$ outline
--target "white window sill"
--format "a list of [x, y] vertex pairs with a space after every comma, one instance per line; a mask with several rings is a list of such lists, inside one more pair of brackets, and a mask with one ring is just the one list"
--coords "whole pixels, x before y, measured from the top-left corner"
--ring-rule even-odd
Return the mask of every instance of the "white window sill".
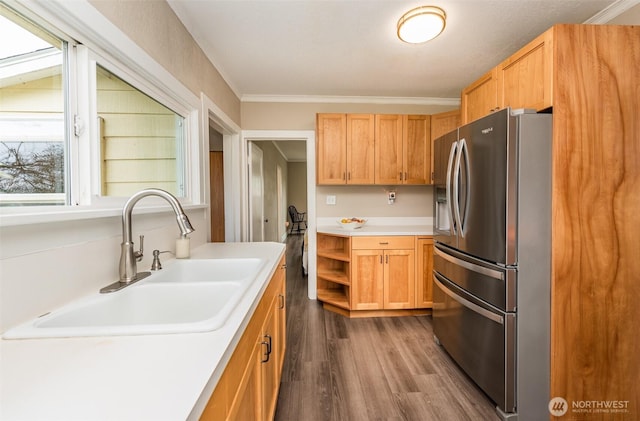
[[[122, 216], [122, 207], [101, 208], [89, 207], [49, 207], [45, 208], [41, 207], [35, 208], [31, 211], [27, 208], [6, 208], [0, 210], [0, 227], [26, 225], [31, 224], [94, 219], [118, 216]], [[158, 205], [139, 205], [135, 207], [134, 214], [148, 214], [168, 212], [172, 212], [172, 208], [166, 204]], [[197, 209], [203, 209], [208, 206], [202, 204], [192, 205], [181, 205], [185, 211]]]

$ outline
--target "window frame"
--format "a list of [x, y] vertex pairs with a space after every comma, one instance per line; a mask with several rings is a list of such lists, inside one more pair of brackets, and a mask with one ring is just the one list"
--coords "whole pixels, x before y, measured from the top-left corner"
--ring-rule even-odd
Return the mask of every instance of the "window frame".
[[[41, 222], [119, 215], [127, 197], [100, 197], [100, 149], [97, 122], [91, 115], [95, 116], [95, 64], [102, 66], [133, 86], [183, 117], [185, 125], [183, 151], [184, 197], [178, 198], [185, 208], [204, 208], [204, 184], [201, 180], [204, 164], [200, 125], [201, 100], [85, 0], [70, 2], [44, 2], [29, 0], [4, 0], [7, 5], [61, 39], [67, 42], [67, 68], [63, 70], [69, 83], [64, 87], [67, 104], [66, 129], [69, 137], [68, 146], [67, 188], [68, 204], [64, 206], [37, 206], [0, 208], [0, 226], [18, 225], [34, 221]], [[138, 206], [151, 209], [160, 206], [164, 212], [163, 202], [148, 198]]]

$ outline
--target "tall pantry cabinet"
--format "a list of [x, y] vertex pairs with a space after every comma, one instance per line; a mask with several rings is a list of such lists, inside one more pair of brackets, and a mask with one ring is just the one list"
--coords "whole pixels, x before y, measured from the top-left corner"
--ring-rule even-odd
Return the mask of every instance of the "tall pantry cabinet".
[[568, 403], [592, 401], [618, 401], [627, 407], [620, 413], [589, 413], [587, 420], [640, 420], [640, 334], [640, 190], [640, 26], [574, 25], [557, 25], [552, 28], [554, 45], [553, 66], [552, 260], [551, 397], [563, 397]]

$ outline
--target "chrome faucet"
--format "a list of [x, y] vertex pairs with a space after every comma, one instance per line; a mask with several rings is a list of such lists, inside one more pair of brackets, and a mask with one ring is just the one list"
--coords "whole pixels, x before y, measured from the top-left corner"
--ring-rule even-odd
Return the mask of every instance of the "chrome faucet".
[[116, 291], [144, 278], [151, 273], [145, 272], [137, 273], [137, 267], [136, 262], [141, 260], [143, 256], [142, 241], [142, 236], [140, 250], [135, 251], [132, 239], [132, 230], [131, 226], [132, 212], [134, 205], [141, 199], [148, 196], [157, 196], [166, 200], [172, 206], [180, 231], [182, 237], [194, 231], [194, 230], [188, 218], [185, 214], [178, 200], [171, 194], [163, 190], [157, 189], [145, 189], [136, 193], [128, 199], [124, 206], [122, 214], [122, 233], [123, 239], [121, 245], [121, 253], [119, 267], [119, 281], [116, 282], [100, 290], [100, 292], [111, 292]]

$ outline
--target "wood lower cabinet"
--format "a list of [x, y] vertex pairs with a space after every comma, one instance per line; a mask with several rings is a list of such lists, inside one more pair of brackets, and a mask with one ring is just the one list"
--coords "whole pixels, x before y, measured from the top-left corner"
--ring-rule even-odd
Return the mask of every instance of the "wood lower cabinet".
[[231, 357], [200, 419], [208, 421], [268, 421], [274, 418], [286, 343], [285, 261], [283, 257], [264, 294]]
[[372, 315], [390, 315], [411, 314], [416, 309], [426, 309], [432, 306], [419, 305], [416, 301], [418, 289], [416, 283], [419, 279], [416, 275], [416, 269], [427, 265], [430, 272], [431, 261], [427, 260], [419, 265], [416, 263], [417, 245], [415, 236], [362, 236], [348, 237], [318, 233], [318, 300], [322, 301], [326, 308], [351, 317], [358, 317]]
[[330, 235], [317, 233], [317, 294], [319, 300], [345, 310], [350, 310], [351, 290], [351, 237]]
[[417, 263], [416, 268], [416, 308], [433, 308], [433, 288], [432, 290], [433, 280], [433, 239], [430, 237], [418, 237], [416, 246], [417, 254], [416, 259]]

